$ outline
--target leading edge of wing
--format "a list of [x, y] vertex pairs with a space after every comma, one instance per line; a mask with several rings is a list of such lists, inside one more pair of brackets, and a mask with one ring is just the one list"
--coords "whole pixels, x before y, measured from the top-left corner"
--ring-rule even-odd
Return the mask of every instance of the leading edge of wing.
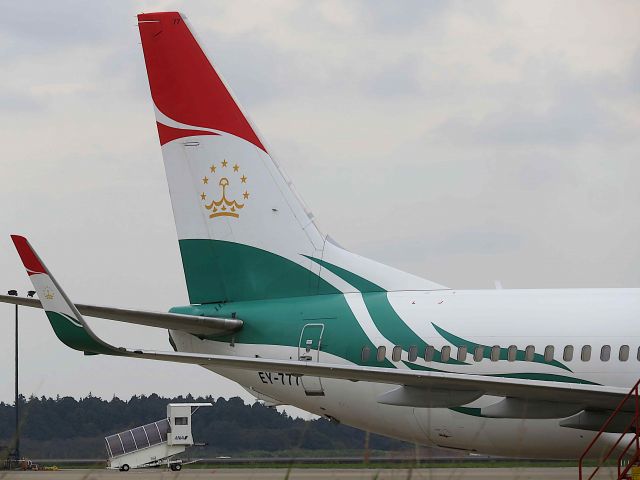
[[524, 398], [535, 400], [577, 404], [592, 408], [610, 409], [615, 408], [628, 392], [626, 388], [616, 387], [509, 378], [480, 375], [439, 372], [430, 372], [350, 365], [319, 363], [312, 363], [303, 361], [281, 360], [175, 352], [164, 352], [126, 349], [126, 356], [148, 359], [245, 370], [278, 372], [287, 374], [357, 381], [362, 381], [419, 387], [427, 389], [449, 389], [455, 391], [481, 391], [486, 395]]

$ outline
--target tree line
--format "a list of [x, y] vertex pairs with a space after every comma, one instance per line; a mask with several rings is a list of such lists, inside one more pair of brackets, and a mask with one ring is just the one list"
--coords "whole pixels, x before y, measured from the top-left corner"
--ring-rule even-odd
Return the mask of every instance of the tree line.
[[[318, 452], [336, 452], [361, 451], [365, 445], [365, 435], [363, 431], [322, 418], [307, 420], [295, 418], [258, 403], [246, 404], [238, 397], [227, 399], [209, 396], [195, 398], [190, 395], [168, 398], [154, 394], [135, 396], [126, 401], [115, 396], [109, 401], [90, 395], [76, 400], [72, 397], [38, 398], [20, 399], [21, 453], [31, 458], [55, 458], [98, 459], [107, 457], [103, 437], [166, 417], [167, 403], [192, 402], [212, 402], [214, 407], [202, 408], [195, 414], [192, 428], [194, 440], [208, 444], [203, 451], [198, 451], [197, 456], [215, 456], [276, 455], [284, 452], [314, 455]], [[15, 412], [13, 404], [0, 403], [0, 442], [6, 452], [12, 445], [15, 427]], [[411, 449], [412, 445], [371, 433], [369, 446], [372, 450], [393, 451]]]

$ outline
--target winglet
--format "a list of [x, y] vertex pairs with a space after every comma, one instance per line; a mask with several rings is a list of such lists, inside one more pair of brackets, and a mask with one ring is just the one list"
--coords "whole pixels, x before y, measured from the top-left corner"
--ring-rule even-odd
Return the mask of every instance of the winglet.
[[12, 240], [39, 298], [56, 335], [63, 343], [72, 348], [90, 354], [102, 353], [113, 355], [121, 355], [125, 353], [104, 342], [95, 335], [75, 306], [69, 299], [56, 281], [25, 237], [17, 235], [11, 235]]
[[42, 274], [46, 273], [45, 267], [30, 246], [26, 238], [18, 235], [11, 235], [12, 240], [25, 267], [29, 276], [36, 274]]

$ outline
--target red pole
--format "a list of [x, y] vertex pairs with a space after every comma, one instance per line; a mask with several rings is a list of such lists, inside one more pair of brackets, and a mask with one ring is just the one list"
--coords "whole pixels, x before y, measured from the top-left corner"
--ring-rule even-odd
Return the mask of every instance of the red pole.
[[604, 433], [611, 422], [617, 415], [628, 400], [635, 394], [635, 398], [636, 402], [635, 406], [636, 414], [629, 425], [621, 435], [617, 442], [612, 446], [588, 478], [589, 480], [594, 477], [600, 468], [608, 459], [629, 429], [635, 426], [635, 437], [628, 446], [633, 444], [635, 439], [636, 447], [636, 454], [634, 458], [640, 458], [638, 452], [640, 449], [639, 429], [640, 423], [639, 415], [640, 409], [639, 394], [640, 378], [611, 414], [599, 431], [594, 437], [585, 450], [579, 459], [579, 480], [583, 478], [582, 474], [583, 462], [585, 457], [595, 444], [599, 437]]
[[638, 385], [636, 382], [636, 430], [634, 434], [636, 438], [636, 453], [633, 458], [637, 459], [638, 457], [638, 450], [640, 450], [640, 442], [638, 442], [638, 434], [640, 434], [640, 432], [638, 432], [638, 410], [639, 412], [638, 405]]

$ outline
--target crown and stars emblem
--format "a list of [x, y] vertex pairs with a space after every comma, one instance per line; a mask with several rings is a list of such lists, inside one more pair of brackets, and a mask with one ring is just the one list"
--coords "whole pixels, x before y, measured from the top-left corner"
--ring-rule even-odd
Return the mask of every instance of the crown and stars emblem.
[[51, 300], [54, 298], [54, 294], [47, 286], [44, 291], [44, 295], [46, 299]]
[[[203, 203], [204, 208], [209, 212], [209, 218], [224, 217], [228, 217], [239, 218], [240, 210], [242, 210], [250, 196], [246, 186], [248, 178], [241, 170], [240, 166], [235, 162], [232, 166], [225, 158], [220, 162], [214, 162], [209, 167], [209, 172], [202, 177], [201, 181], [204, 189], [200, 195], [200, 199]], [[206, 190], [212, 187], [215, 188], [215, 193], [211, 194], [211, 198]], [[234, 191], [241, 192], [241, 197], [234, 198]]]

